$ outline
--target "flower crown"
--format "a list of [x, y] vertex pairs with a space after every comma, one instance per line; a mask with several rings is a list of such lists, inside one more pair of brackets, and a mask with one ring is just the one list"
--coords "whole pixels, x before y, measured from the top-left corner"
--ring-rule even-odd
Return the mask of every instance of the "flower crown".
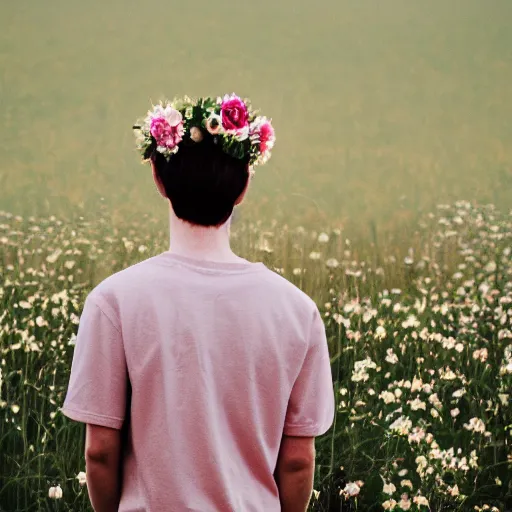
[[141, 152], [143, 160], [149, 160], [156, 150], [169, 160], [179, 149], [180, 142], [187, 138], [197, 143], [201, 142], [204, 136], [212, 136], [215, 143], [220, 145], [223, 151], [232, 157], [240, 159], [248, 158], [250, 168], [266, 163], [269, 159], [275, 142], [275, 134], [270, 120], [262, 116], [257, 116], [247, 100], [243, 100], [234, 94], [216, 98], [201, 98], [194, 100], [188, 97], [162, 102], [149, 110], [146, 117], [133, 126], [137, 140], [137, 147]]

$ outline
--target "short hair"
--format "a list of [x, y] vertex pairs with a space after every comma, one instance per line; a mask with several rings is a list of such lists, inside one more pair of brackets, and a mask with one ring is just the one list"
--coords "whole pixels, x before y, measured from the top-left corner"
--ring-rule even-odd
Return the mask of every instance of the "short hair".
[[151, 158], [157, 174], [164, 188], [167, 196], [177, 217], [194, 225], [210, 227], [219, 226], [226, 222], [233, 212], [235, 202], [243, 191], [249, 178], [249, 159], [238, 159], [227, 154], [215, 142], [213, 137], [203, 130], [203, 140], [197, 143], [186, 137], [180, 144], [178, 152], [170, 157], [169, 161], [162, 155], [155, 151]]

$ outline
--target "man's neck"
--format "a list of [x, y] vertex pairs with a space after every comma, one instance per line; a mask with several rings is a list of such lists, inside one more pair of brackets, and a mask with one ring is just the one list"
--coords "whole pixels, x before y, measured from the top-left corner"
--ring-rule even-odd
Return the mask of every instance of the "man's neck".
[[175, 214], [171, 207], [170, 210], [170, 252], [187, 257], [196, 259], [223, 262], [234, 262], [243, 260], [234, 254], [230, 246], [230, 231], [231, 217], [221, 227], [207, 227], [192, 225], [180, 219]]

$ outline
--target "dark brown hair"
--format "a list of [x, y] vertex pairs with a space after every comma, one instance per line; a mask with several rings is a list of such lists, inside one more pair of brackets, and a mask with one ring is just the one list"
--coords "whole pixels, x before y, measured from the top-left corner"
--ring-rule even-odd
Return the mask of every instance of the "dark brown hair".
[[249, 164], [248, 159], [238, 159], [228, 155], [216, 144], [213, 137], [207, 132], [203, 132], [204, 137], [202, 141], [197, 143], [187, 138], [180, 143], [178, 152], [167, 161], [165, 157], [156, 151], [153, 155], [152, 159], [156, 172], [172, 205], [174, 211], [177, 217], [192, 224], [211, 227], [220, 225], [227, 221], [232, 212], [236, 201], [244, 189], [249, 178]]

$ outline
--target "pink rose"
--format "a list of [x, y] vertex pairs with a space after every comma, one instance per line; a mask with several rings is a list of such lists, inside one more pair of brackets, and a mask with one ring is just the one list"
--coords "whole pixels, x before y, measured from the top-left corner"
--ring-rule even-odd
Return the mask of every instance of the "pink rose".
[[167, 121], [163, 118], [153, 118], [151, 121], [150, 134], [155, 138], [157, 142], [162, 139], [164, 133], [170, 126]]
[[259, 132], [260, 148], [260, 153], [265, 153], [273, 147], [275, 139], [275, 133], [273, 128], [270, 122], [266, 122], [261, 125]]
[[162, 145], [168, 148], [168, 149], [172, 149], [176, 147], [181, 141], [183, 137], [184, 133], [184, 128], [182, 124], [175, 126], [170, 126], [168, 130], [165, 131], [164, 136], [162, 140]]
[[275, 132], [270, 120], [263, 116], [259, 116], [250, 124], [249, 137], [252, 144], [257, 147], [257, 153], [255, 163], [255, 165], [265, 164], [269, 159], [271, 155], [271, 151], [275, 143]]
[[153, 118], [151, 121], [150, 133], [155, 139], [158, 146], [173, 149], [181, 142], [184, 134], [184, 128], [180, 115], [179, 119], [169, 116], [173, 125], [170, 124], [168, 120], [162, 117]]
[[233, 94], [232, 96], [225, 96], [221, 106], [222, 127], [227, 131], [238, 131], [244, 128], [248, 125], [248, 112], [245, 103], [237, 96]]

